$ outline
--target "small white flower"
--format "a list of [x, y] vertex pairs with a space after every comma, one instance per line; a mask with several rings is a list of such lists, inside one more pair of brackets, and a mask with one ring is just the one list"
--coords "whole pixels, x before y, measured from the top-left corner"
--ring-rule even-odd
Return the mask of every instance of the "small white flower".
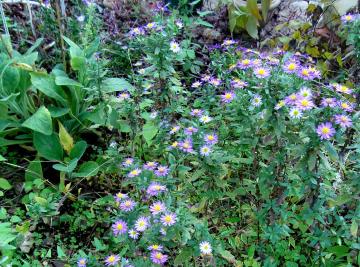
[[157, 117], [158, 113], [158, 112], [155, 111], [151, 113], [150, 116], [151, 119], [155, 119]]
[[302, 117], [302, 111], [301, 111], [297, 108], [295, 107], [291, 109], [289, 113], [289, 115], [291, 118], [295, 118], [298, 119]]
[[199, 120], [201, 121], [199, 122], [206, 123], [207, 123], [211, 121], [212, 119], [212, 118], [206, 115], [202, 116]]
[[200, 243], [199, 247], [202, 254], [207, 255], [211, 255], [212, 251], [212, 248], [209, 242], [205, 241], [204, 241]]
[[175, 53], [179, 53], [181, 49], [178, 43], [174, 41], [170, 42], [170, 50]]

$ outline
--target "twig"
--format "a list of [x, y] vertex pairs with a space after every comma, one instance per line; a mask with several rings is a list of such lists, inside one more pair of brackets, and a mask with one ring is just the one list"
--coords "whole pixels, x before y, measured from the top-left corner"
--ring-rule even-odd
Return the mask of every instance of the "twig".
[[21, 0], [2, 0], [2, 3], [9, 4], [27, 4], [29, 3], [30, 5], [41, 6], [46, 8], [50, 8], [46, 5], [38, 2], [33, 1]]
[[67, 72], [66, 55], [64, 42], [63, 37], [63, 29], [61, 21], [61, 14], [60, 7], [58, 1], [55, 1], [56, 13], [56, 18], [60, 34], [60, 42], [62, 57], [62, 59], [64, 67], [64, 71]]
[[10, 36], [9, 31], [7, 25], [5, 14], [3, 9], [2, 2], [0, 2], [0, 11], [3, 22], [5, 34], [8, 36]]
[[35, 38], [36, 40], [37, 38], [35, 28], [33, 22], [32, 12], [30, 2], [29, 4], [29, 0], [27, 0], [27, 6], [29, 14], [29, 20], [31, 28], [33, 35]]

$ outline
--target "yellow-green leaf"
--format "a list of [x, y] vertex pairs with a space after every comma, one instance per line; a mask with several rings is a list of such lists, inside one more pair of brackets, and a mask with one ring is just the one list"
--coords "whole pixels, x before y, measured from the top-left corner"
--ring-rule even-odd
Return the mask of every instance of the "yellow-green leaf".
[[59, 136], [60, 142], [64, 150], [69, 154], [72, 149], [74, 145], [74, 143], [73, 139], [69, 133], [67, 131], [63, 125], [59, 122]]
[[247, 0], [247, 8], [250, 13], [258, 20], [261, 20], [262, 18], [260, 14], [259, 9], [257, 4], [257, 0]]

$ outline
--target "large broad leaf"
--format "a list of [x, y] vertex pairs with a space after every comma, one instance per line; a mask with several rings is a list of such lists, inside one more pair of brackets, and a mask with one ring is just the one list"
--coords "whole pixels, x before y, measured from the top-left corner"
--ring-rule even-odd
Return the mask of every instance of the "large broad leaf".
[[52, 76], [47, 74], [41, 73], [31, 73], [31, 79], [33, 86], [43, 93], [47, 96], [55, 99], [59, 101], [63, 104], [65, 105], [67, 104], [66, 100], [66, 96], [64, 92], [61, 87], [57, 86], [55, 82], [55, 78]]
[[68, 155], [74, 146], [74, 142], [72, 137], [71, 136], [67, 131], [65, 127], [59, 122], [59, 136], [60, 142], [65, 151], [66, 151]]
[[52, 125], [52, 119], [49, 111], [46, 107], [42, 106], [30, 117], [22, 124], [22, 126], [33, 130], [34, 131], [39, 132], [45, 135], [51, 135], [53, 130]]
[[258, 39], [258, 35], [257, 20], [255, 17], [251, 16], [249, 16], [246, 25], [246, 29], [249, 35], [255, 39]]
[[257, 0], [247, 0], [247, 8], [251, 15], [253, 15], [257, 20], [261, 20], [261, 17], [257, 3]]
[[[18, 69], [11, 67], [7, 67], [2, 76], [0, 77], [2, 81], [1, 80], [0, 86], [1, 84], [3, 88], [0, 88], [0, 90], [2, 89], [7, 93], [5, 94], [9, 95], [13, 93], [17, 93], [18, 91], [18, 87], [20, 80], [20, 74]], [[0, 65], [0, 71], [4, 71], [3, 70]]]
[[64, 76], [56, 76], [55, 81], [56, 85], [63, 86], [73, 86], [82, 87], [82, 84], [68, 77]]
[[261, 1], [261, 5], [262, 17], [263, 21], [266, 21], [268, 16], [268, 13], [272, 0], [263, 0]]
[[63, 158], [63, 150], [61, 145], [59, 139], [58, 135], [54, 133], [51, 135], [45, 135], [35, 132], [34, 135], [33, 139], [34, 145], [39, 154], [46, 159], [51, 160], [61, 161]]
[[75, 177], [89, 177], [94, 176], [98, 173], [99, 169], [99, 165], [95, 162], [94, 161], [90, 161], [82, 164], [77, 172], [72, 175]]
[[148, 145], [151, 145], [152, 141], [152, 140], [156, 135], [158, 131], [158, 127], [151, 123], [148, 123], [143, 126], [143, 130], [142, 133], [144, 138]]
[[30, 162], [25, 172], [25, 184], [24, 188], [26, 192], [28, 192], [34, 188], [34, 187], [39, 188], [43, 185], [43, 173], [40, 159], [37, 157], [32, 161]]
[[108, 78], [103, 81], [101, 85], [101, 88], [104, 93], [108, 93], [112, 92], [123, 91], [125, 90], [130, 92], [134, 91], [134, 87], [128, 82], [124, 79], [120, 78]]
[[80, 141], [76, 143], [72, 149], [69, 156], [71, 157], [69, 158], [75, 159], [75, 158], [79, 160], [83, 155], [87, 147], [87, 143], [84, 141]]

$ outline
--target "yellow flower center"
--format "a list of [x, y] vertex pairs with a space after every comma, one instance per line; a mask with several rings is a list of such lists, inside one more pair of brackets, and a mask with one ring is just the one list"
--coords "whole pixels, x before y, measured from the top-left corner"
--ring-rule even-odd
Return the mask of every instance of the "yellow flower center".
[[304, 69], [303, 71], [302, 69], [302, 75], [307, 76], [309, 76], [309, 71]]
[[288, 70], [292, 70], [290, 71], [295, 70], [296, 66], [294, 63], [290, 63], [288, 66]]
[[189, 148], [191, 146], [187, 143], [184, 143], [183, 146], [185, 148]]
[[145, 222], [143, 221], [141, 221], [137, 224], [141, 227], [145, 226]]
[[174, 147], [176, 147], [178, 144], [178, 142], [174, 141], [176, 142], [173, 142], [171, 146]]
[[155, 250], [156, 250], [160, 247], [158, 245], [154, 245], [151, 247]]
[[161, 188], [161, 186], [157, 185], [155, 187], [156, 190], [160, 190]]
[[160, 253], [158, 253], [154, 256], [158, 259], [161, 259], [162, 258], [162, 254]]
[[85, 264], [85, 259], [84, 261], [83, 259], [78, 262], [83, 265]]
[[265, 75], [265, 70], [263, 69], [259, 69], [258, 72], [259, 75]]
[[241, 62], [245, 65], [248, 65], [250, 62], [250, 60], [246, 59]]
[[165, 222], [170, 223], [172, 221], [172, 217], [168, 215], [164, 218]]
[[301, 105], [305, 107], [309, 106], [310, 104], [310, 102], [308, 100], [304, 99], [301, 101]]
[[108, 263], [109, 262], [111, 263], [115, 261], [115, 256], [111, 255], [108, 259]]
[[342, 103], [341, 106], [343, 108], [348, 108], [349, 107], [347, 103]]
[[225, 94], [225, 98], [227, 99], [231, 99], [232, 95], [230, 93], [226, 93], [228, 94]]
[[117, 226], [117, 230], [122, 230], [123, 229], [123, 225], [122, 224], [118, 224]]
[[330, 131], [331, 130], [327, 127], [323, 127], [321, 131], [323, 134], [328, 134]]
[[344, 17], [346, 18], [345, 19], [348, 21], [349, 21], [353, 18], [352, 17], [348, 15]]
[[298, 110], [294, 110], [293, 113], [295, 116], [299, 114], [299, 111]]
[[214, 136], [213, 135], [209, 135], [207, 139], [211, 141], [215, 140], [214, 139]]
[[136, 170], [134, 170], [132, 171], [131, 172], [132, 175], [137, 175], [138, 173], [138, 171]]
[[156, 211], [160, 211], [161, 210], [161, 206], [158, 204], [157, 203], [154, 207], [155, 212]]

